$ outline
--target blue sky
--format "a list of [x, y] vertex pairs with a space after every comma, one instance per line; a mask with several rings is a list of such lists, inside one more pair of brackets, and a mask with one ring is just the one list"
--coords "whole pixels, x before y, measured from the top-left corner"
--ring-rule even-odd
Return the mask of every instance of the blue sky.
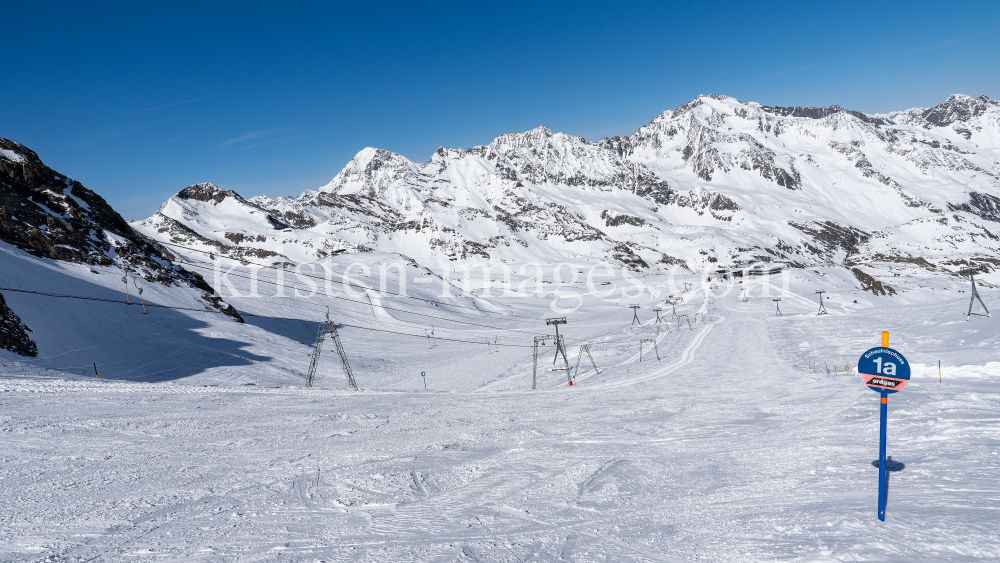
[[661, 112], [702, 94], [719, 93], [772, 105], [842, 106], [871, 113], [934, 105], [955, 92], [1000, 98], [1000, 3], [996, 2], [574, 2], [508, 2], [473, 2], [265, 4], [147, 3], [109, 4], [5, 2], [0, 80], [0, 136], [28, 145], [49, 165], [101, 194], [128, 219], [146, 218], [171, 194], [190, 184], [207, 180], [245, 195], [291, 195], [326, 184], [362, 147], [377, 146], [422, 162], [439, 146], [464, 147], [484, 144], [500, 134], [542, 125], [592, 139], [629, 134]]

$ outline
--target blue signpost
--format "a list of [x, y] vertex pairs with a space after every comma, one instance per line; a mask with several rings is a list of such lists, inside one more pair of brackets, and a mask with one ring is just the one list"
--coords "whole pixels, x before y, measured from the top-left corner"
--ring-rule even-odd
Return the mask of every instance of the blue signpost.
[[425, 390], [427, 389], [426, 384], [426, 374], [425, 372], [421, 372], [421, 375], [423, 382]]
[[887, 497], [886, 452], [887, 417], [887, 402], [888, 394], [900, 391], [908, 384], [910, 377], [910, 366], [901, 353], [888, 347], [888, 331], [883, 331], [882, 336], [882, 346], [870, 349], [863, 353], [858, 362], [858, 373], [866, 385], [871, 389], [880, 393], [880, 443], [878, 517], [880, 521], [884, 521]]

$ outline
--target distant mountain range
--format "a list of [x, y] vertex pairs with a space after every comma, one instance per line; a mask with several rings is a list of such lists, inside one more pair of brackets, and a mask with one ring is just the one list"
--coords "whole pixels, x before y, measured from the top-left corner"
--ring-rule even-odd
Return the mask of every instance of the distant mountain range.
[[1000, 262], [1000, 102], [984, 96], [977, 98], [956, 94], [932, 108], [871, 115], [842, 108], [771, 107], [717, 95], [703, 96], [661, 114], [630, 136], [591, 141], [538, 127], [526, 132], [501, 135], [487, 145], [460, 150], [439, 148], [423, 165], [382, 149], [365, 148], [326, 185], [295, 197], [247, 199], [209, 183], [183, 188], [147, 220], [127, 224], [99, 195], [45, 166], [34, 152], [15, 142], [0, 139], [0, 237], [39, 256], [82, 263], [124, 266], [151, 280], [212, 290], [200, 277], [171, 262], [172, 253], [203, 253], [273, 264], [317, 261], [336, 253], [376, 251], [401, 254], [431, 268], [450, 261], [522, 263], [603, 259], [626, 268], [707, 270], [762, 261], [801, 267], [832, 261], [876, 276], [913, 270], [946, 273], [974, 264], [991, 273]]
[[831, 262], [870, 272], [903, 271], [914, 268], [945, 274], [974, 263], [991, 272], [1000, 262], [1000, 102], [984, 96], [977, 98], [956, 94], [932, 108], [871, 115], [838, 107], [771, 107], [718, 95], [702, 96], [661, 114], [630, 136], [591, 141], [538, 127], [527, 132], [501, 135], [486, 145], [461, 150], [440, 148], [422, 165], [382, 149], [364, 148], [324, 187], [293, 197], [248, 199], [208, 183], [187, 187], [168, 200], [152, 217], [131, 226], [148, 237], [226, 256], [274, 263], [315, 262], [339, 251], [400, 253], [432, 268], [443, 261], [488, 261], [509, 263], [571, 261], [576, 257], [600, 258], [632, 269], [683, 267], [695, 271], [755, 262], [780, 262], [799, 267]]

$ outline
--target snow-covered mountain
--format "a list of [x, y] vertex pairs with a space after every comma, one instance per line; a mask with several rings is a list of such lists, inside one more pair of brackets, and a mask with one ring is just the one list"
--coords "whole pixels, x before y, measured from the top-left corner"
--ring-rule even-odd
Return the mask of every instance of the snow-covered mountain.
[[[96, 280], [126, 276], [133, 292], [139, 287], [156, 284], [156, 290], [170, 288], [179, 305], [208, 309], [224, 313], [241, 322], [239, 314], [221, 299], [199, 274], [186, 270], [172, 261], [173, 255], [155, 242], [136, 232], [102, 197], [75, 181], [47, 167], [34, 152], [18, 143], [0, 137], [0, 241], [40, 259], [75, 265], [82, 276]], [[5, 304], [5, 299], [0, 294], [0, 347], [29, 356], [38, 352], [29, 334], [32, 330]], [[47, 280], [22, 280], [19, 271], [0, 271], [2, 284], [23, 285], [27, 289], [37, 288]]]
[[841, 108], [771, 107], [718, 95], [704, 96], [662, 113], [632, 135], [593, 141], [539, 127], [526, 132], [501, 135], [486, 145], [462, 150], [439, 148], [423, 165], [382, 149], [365, 148], [324, 187], [293, 197], [247, 199], [207, 183], [186, 188], [133, 228], [153, 238], [230, 257], [279, 262], [312, 262], [341, 251], [401, 253], [431, 267], [447, 260], [504, 262], [561, 261], [584, 257], [609, 260], [632, 269], [682, 267], [699, 271], [763, 260], [801, 266], [831, 262], [885, 272], [913, 268], [946, 273], [974, 263], [992, 272], [1000, 245], [1000, 102], [984, 96], [977, 98], [956, 94], [934, 107], [874, 116]]

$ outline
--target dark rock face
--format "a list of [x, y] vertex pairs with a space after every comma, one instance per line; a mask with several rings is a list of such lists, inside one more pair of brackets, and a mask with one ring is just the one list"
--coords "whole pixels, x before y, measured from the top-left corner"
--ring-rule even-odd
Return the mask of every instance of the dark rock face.
[[606, 226], [611, 227], [625, 225], [642, 226], [647, 224], [646, 221], [639, 217], [623, 214], [616, 214], [608, 210], [604, 210], [601, 215], [601, 218], [605, 220]]
[[893, 295], [897, 292], [891, 286], [884, 284], [870, 275], [857, 268], [851, 268], [852, 272], [862, 285], [862, 290], [871, 292], [875, 295]]
[[630, 246], [631, 243], [624, 242], [618, 244], [608, 252], [610, 257], [620, 262], [628, 268], [637, 271], [650, 267], [639, 255], [635, 254]]
[[979, 193], [973, 191], [969, 193], [970, 198], [970, 202], [959, 204], [948, 204], [949, 210], [954, 211], [962, 211], [974, 214], [984, 219], [996, 222], [1000, 222], [1000, 198], [987, 194]]
[[867, 123], [882, 125], [886, 122], [880, 118], [869, 116], [861, 112], [843, 108], [837, 105], [833, 105], [827, 108], [794, 106], [788, 107], [772, 106], [762, 106], [761, 109], [769, 113], [781, 116], [796, 117], [802, 117], [814, 119], [822, 119], [834, 114], [843, 112], [851, 115]]
[[846, 227], [830, 221], [823, 222], [812, 222], [801, 224], [789, 221], [790, 225], [808, 235], [821, 244], [829, 251], [840, 249], [848, 252], [848, 257], [853, 253], [857, 252], [858, 247], [866, 242], [871, 238], [870, 234], [850, 226]]
[[216, 203], [222, 203], [227, 197], [231, 197], [241, 201], [246, 201], [239, 194], [231, 190], [223, 190], [208, 182], [204, 182], [187, 187], [178, 192], [177, 197], [184, 200], [209, 201], [213, 201]]
[[923, 112], [920, 116], [930, 125], [945, 127], [956, 122], [965, 122], [986, 112], [990, 106], [1000, 105], [1000, 101], [991, 99], [984, 95], [974, 99], [967, 96], [953, 95], [940, 104]]
[[151, 245], [136, 235], [124, 220], [98, 195], [44, 165], [34, 152], [19, 144], [0, 138], [0, 147], [16, 154], [15, 159], [0, 155], [0, 236], [4, 240], [36, 255], [61, 260], [90, 264], [111, 265], [111, 245], [101, 231], [106, 230], [124, 238], [133, 244], [138, 251], [152, 249]]
[[741, 167], [747, 170], [759, 171], [763, 178], [773, 181], [779, 185], [791, 190], [802, 190], [801, 176], [792, 163], [790, 172], [777, 164], [774, 152], [764, 146], [750, 135], [742, 135], [740, 139], [750, 146], [739, 155]]
[[[35, 152], [16, 142], [0, 138], [0, 175], [0, 239], [39, 257], [92, 265], [117, 266], [131, 271], [147, 281], [170, 285], [186, 285], [210, 294], [216, 293], [199, 274], [191, 272], [171, 263], [172, 255], [156, 243], [135, 232], [121, 216], [101, 197], [81, 184], [45, 166]], [[209, 301], [212, 306], [242, 322], [238, 314]], [[191, 196], [208, 197], [207, 192], [192, 191]]]
[[37, 346], [30, 338], [27, 333], [31, 331], [7, 305], [1, 293], [0, 296], [0, 348], [11, 351], [23, 356], [37, 357]]
[[699, 215], [703, 215], [706, 210], [717, 220], [726, 221], [731, 221], [734, 213], [740, 210], [739, 205], [734, 201], [723, 194], [701, 191], [695, 191], [673, 198], [672, 203], [680, 207], [689, 207], [695, 210]]

